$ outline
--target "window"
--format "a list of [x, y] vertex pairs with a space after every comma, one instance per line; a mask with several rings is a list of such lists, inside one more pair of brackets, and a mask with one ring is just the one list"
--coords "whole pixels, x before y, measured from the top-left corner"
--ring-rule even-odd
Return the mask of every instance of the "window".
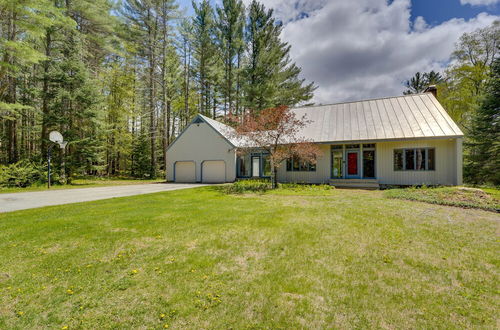
[[405, 156], [405, 163], [404, 161], [405, 166], [405, 170], [414, 170], [415, 168], [415, 159], [414, 154], [415, 156], [415, 150], [413, 149], [407, 149], [404, 154]]
[[332, 158], [331, 156], [332, 164], [331, 166], [332, 170], [331, 177], [334, 178], [342, 178], [343, 174], [343, 154], [342, 150], [334, 149], [332, 147]]
[[375, 178], [375, 150], [363, 150], [363, 177], [368, 178]]
[[375, 148], [375, 144], [363, 144], [363, 149], [373, 149]]
[[343, 146], [341, 145], [333, 145], [332, 144], [331, 149], [340, 150], [344, 149], [343, 148]]
[[415, 149], [415, 170], [425, 170], [425, 167], [426, 149]]
[[251, 163], [251, 156], [249, 155], [244, 155], [242, 156], [238, 156], [237, 163], [238, 161], [238, 177], [250, 177]]
[[298, 172], [305, 172], [316, 171], [316, 165], [306, 161], [304, 161], [296, 157], [291, 158], [293, 159], [287, 159], [286, 167], [287, 171]]
[[265, 177], [267, 177], [271, 176], [271, 164], [270, 159], [268, 154], [263, 154], [262, 157], [262, 169], [263, 173], [261, 174]]
[[410, 149], [394, 149], [394, 171], [411, 170], [421, 171], [426, 170], [435, 170], [435, 148], [414, 148]]
[[358, 144], [348, 144], [347, 146], [346, 144], [346, 149], [359, 149], [360, 147], [360, 145]]
[[427, 170], [435, 170], [435, 149], [427, 149]]
[[394, 169], [395, 171], [404, 169], [403, 164], [403, 150], [394, 150]]

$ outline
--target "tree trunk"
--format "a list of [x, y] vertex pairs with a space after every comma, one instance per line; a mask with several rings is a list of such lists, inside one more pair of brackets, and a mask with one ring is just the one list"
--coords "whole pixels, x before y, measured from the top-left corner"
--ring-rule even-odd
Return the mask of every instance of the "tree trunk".
[[271, 177], [272, 185], [272, 189], [276, 189], [278, 186], [277, 172], [277, 168], [273, 165], [272, 166], [272, 179]]
[[47, 144], [49, 125], [48, 119], [49, 119], [48, 94], [49, 80], [48, 75], [50, 62], [51, 51], [50, 53], [52, 40], [51, 37], [51, 31], [47, 28], [45, 39], [45, 55], [47, 59], [44, 61], [43, 68], [43, 76], [42, 99], [42, 118], [41, 141], [41, 153], [43, 154], [47, 148]]
[[156, 124], [156, 96], [154, 75], [156, 63], [155, 50], [155, 43], [156, 41], [154, 35], [155, 32], [151, 26], [148, 31], [149, 37], [149, 100], [150, 122], [150, 140], [151, 148], [150, 171], [150, 178], [155, 180], [156, 176], [157, 157], [156, 152], [156, 133], [157, 129]]

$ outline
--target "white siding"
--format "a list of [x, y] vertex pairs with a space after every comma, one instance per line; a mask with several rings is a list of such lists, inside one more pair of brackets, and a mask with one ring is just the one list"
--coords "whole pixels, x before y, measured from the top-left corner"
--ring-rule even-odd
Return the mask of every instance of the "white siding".
[[203, 161], [210, 161], [217, 160], [224, 161], [226, 165], [226, 179], [229, 183], [235, 180], [236, 172], [236, 156], [235, 151], [231, 144], [223, 137], [205, 122], [198, 123], [193, 123], [187, 128], [170, 147], [167, 151], [167, 167], [166, 171], [167, 181], [174, 181], [174, 163], [177, 161], [194, 161], [196, 169], [196, 181], [201, 182], [201, 167]]
[[[458, 148], [457, 145], [457, 139], [431, 139], [429, 140], [399, 141], [391, 142], [381, 142], [376, 144], [376, 171], [379, 184], [402, 185], [410, 185], [425, 184], [434, 185], [438, 184], [445, 185], [454, 185], [461, 184], [461, 171], [456, 170], [461, 167], [461, 152], [457, 155]], [[394, 149], [409, 148], [426, 148], [424, 147], [435, 148], [435, 171], [394, 171], [393, 158]], [[460, 160], [460, 164], [456, 163]]]

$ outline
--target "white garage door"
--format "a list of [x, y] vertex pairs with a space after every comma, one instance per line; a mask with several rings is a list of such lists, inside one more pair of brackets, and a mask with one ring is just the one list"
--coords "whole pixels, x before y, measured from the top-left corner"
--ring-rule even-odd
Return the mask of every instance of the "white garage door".
[[202, 167], [202, 182], [209, 183], [221, 183], [225, 182], [225, 161], [204, 161]]
[[195, 163], [190, 161], [183, 161], [179, 162], [175, 162], [175, 182], [188, 183], [192, 182], [196, 182], [195, 169]]

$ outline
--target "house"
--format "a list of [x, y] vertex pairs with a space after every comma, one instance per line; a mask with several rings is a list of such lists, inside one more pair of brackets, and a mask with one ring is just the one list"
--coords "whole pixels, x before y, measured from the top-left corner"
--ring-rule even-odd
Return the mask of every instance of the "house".
[[[299, 119], [304, 115], [311, 122], [300, 131], [306, 139], [319, 145], [322, 153], [315, 164], [304, 163], [297, 159], [290, 159], [278, 169], [278, 181], [283, 182], [328, 183], [338, 186], [367, 187], [378, 187], [382, 185], [462, 185], [462, 147], [463, 133], [437, 100], [433, 92], [326, 105], [300, 107], [291, 109]], [[237, 150], [242, 147], [230, 126], [198, 114], [170, 146], [167, 151], [167, 180], [175, 182], [232, 182], [240, 178], [269, 177], [271, 172], [269, 160], [265, 153], [253, 153], [240, 155]]]

